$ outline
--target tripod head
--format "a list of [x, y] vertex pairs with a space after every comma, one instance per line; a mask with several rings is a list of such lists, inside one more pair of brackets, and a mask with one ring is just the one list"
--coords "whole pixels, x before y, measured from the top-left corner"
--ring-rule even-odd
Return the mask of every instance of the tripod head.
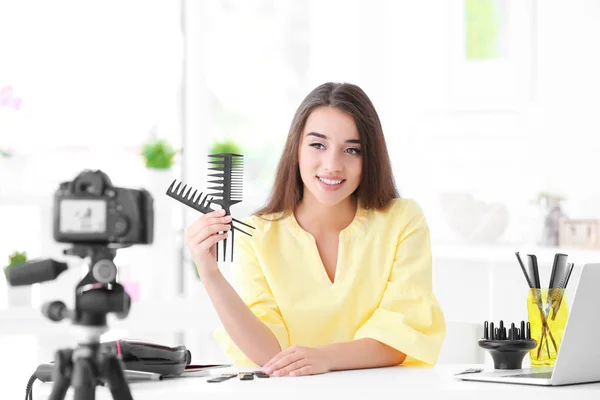
[[122, 286], [116, 281], [117, 275], [117, 268], [114, 262], [117, 248], [111, 248], [106, 245], [90, 244], [77, 244], [73, 248], [65, 250], [65, 254], [90, 259], [89, 271], [77, 285], [75, 289], [75, 306], [73, 310], [68, 310], [65, 304], [59, 300], [44, 304], [42, 311], [45, 316], [51, 320], [58, 321], [68, 317], [76, 325], [94, 328], [105, 328], [107, 324], [107, 314], [115, 313], [118, 318], [126, 318], [129, 312], [131, 303], [130, 298]]
[[[89, 271], [77, 285], [75, 289], [75, 306], [73, 310], [68, 310], [63, 302], [55, 301], [44, 304], [42, 310], [44, 315], [51, 320], [59, 321], [65, 318], [71, 319], [74, 324], [86, 327], [106, 327], [107, 314], [115, 313], [118, 318], [125, 318], [129, 313], [131, 302], [130, 298], [122, 286], [116, 280], [118, 271], [114, 261], [118, 249], [130, 246], [128, 245], [114, 245], [91, 243], [76, 244], [71, 248], [64, 251], [65, 255], [74, 255], [89, 260]], [[56, 279], [63, 272], [67, 269], [67, 264], [50, 259], [35, 259], [8, 269], [6, 276], [8, 283], [12, 286], [30, 285]]]

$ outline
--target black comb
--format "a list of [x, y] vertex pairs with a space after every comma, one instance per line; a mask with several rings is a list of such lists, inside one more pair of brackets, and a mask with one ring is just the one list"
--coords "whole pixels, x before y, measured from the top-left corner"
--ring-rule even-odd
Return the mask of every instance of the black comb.
[[[214, 178], [207, 182], [214, 185], [207, 188], [211, 191], [212, 202], [221, 206], [225, 210], [226, 215], [230, 215], [230, 207], [242, 201], [243, 162], [243, 156], [238, 154], [228, 153], [221, 153], [209, 155], [209, 171], [216, 171], [207, 176]], [[224, 239], [223, 258], [226, 258], [227, 239]], [[234, 240], [234, 233], [232, 229], [231, 234], [232, 244]], [[218, 259], [218, 243], [217, 245], [217, 261]], [[232, 246], [232, 258], [233, 256], [233, 244]]]
[[192, 208], [205, 214], [214, 211], [210, 206], [212, 202], [212, 199], [208, 199], [209, 195], [205, 195], [203, 199], [202, 197], [203, 193], [202, 192], [196, 197], [197, 190], [194, 190], [193, 194], [190, 197], [190, 192], [194, 189], [190, 186], [186, 193], [187, 185], [185, 183], [182, 189], [181, 186], [182, 182], [179, 182], [175, 188], [176, 181], [178, 180], [174, 180], [171, 184], [167, 190], [166, 194], [171, 197]]
[[[184, 193], [187, 187], [187, 185], [180, 189], [182, 181], [175, 186], [177, 180], [174, 180], [169, 187], [166, 193], [167, 195], [192, 208], [205, 214], [215, 211], [210, 205], [213, 201], [208, 199], [209, 195], [205, 195], [203, 199], [201, 199], [203, 194], [202, 192], [196, 197], [197, 189], [190, 197], [189, 194], [193, 188], [191, 187]], [[250, 228], [255, 229], [254, 227], [232, 217], [232, 221], [241, 224]], [[235, 226], [232, 226], [234, 230], [239, 231], [247, 235], [252, 236], [252, 235]]]
[[[211, 206], [212, 203], [216, 203], [212, 197], [207, 194], [203, 196], [202, 192], [197, 196], [198, 190], [194, 190], [191, 186], [185, 185], [181, 189], [182, 182], [179, 182], [176, 187], [177, 180], [174, 180], [167, 190], [166, 194], [178, 201], [204, 214], [216, 211]], [[233, 222], [243, 225], [252, 229], [256, 229], [253, 227], [232, 217], [231, 227], [232, 239], [232, 248], [233, 246], [233, 232], [236, 230], [249, 236], [253, 236], [251, 234], [233, 225]], [[218, 242], [217, 244], [217, 262], [218, 260]], [[233, 260], [233, 249], [232, 251], [231, 259]]]
[[[554, 295], [557, 299], [553, 303], [553, 311], [552, 320], [555, 320], [561, 305], [563, 297], [565, 296], [564, 290], [565, 290], [574, 265], [574, 263], [567, 263], [563, 271], [559, 272], [556, 280], [558, 289]], [[550, 297], [550, 294], [547, 296]]]

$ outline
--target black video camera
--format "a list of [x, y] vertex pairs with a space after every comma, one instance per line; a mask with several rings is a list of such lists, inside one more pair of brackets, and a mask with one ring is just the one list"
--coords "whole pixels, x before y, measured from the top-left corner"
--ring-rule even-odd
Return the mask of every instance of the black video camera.
[[61, 183], [54, 197], [54, 239], [61, 243], [112, 244], [132, 245], [137, 244], [151, 244], [153, 240], [153, 200], [151, 195], [145, 190], [126, 189], [113, 186], [109, 177], [102, 171], [84, 170], [73, 181]]

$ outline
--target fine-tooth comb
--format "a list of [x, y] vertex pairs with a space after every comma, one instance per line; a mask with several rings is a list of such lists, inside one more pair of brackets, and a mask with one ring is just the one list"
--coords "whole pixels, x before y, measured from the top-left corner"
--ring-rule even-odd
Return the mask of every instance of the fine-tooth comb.
[[[219, 173], [208, 175], [212, 177], [219, 177], [223, 179], [209, 181], [209, 183], [218, 185], [207, 189], [216, 191], [212, 194], [206, 194], [203, 198], [203, 193], [196, 195], [199, 190], [194, 190], [191, 186], [185, 185], [180, 189], [182, 182], [180, 182], [175, 186], [177, 180], [173, 181], [167, 190], [167, 195], [192, 208], [205, 214], [215, 211], [210, 204], [218, 204], [226, 211], [226, 215], [230, 215], [230, 209], [231, 205], [241, 202], [242, 171], [241, 170], [242, 165], [240, 159], [241, 155], [225, 153], [225, 154], [210, 155], [209, 157], [219, 157], [221, 161], [210, 161], [211, 164], [218, 164], [208, 170], [219, 171]], [[251, 234], [233, 225], [233, 222], [255, 229], [254, 227], [232, 217], [231, 228], [231, 236], [232, 242], [231, 259], [233, 262], [233, 254], [234, 232], [236, 230], [250, 236]], [[225, 260], [226, 254], [227, 239], [224, 239], [223, 259]], [[217, 260], [218, 262], [218, 242], [216, 245]]]
[[[215, 186], [208, 187], [208, 190], [212, 190], [211, 197], [212, 202], [219, 205], [226, 211], [226, 215], [230, 215], [230, 207], [242, 201], [243, 160], [243, 156], [239, 154], [227, 153], [209, 155], [209, 171], [215, 171], [216, 173], [207, 175], [216, 179], [207, 182]], [[227, 239], [224, 239], [223, 260], [226, 256]], [[231, 229], [232, 244], [234, 240], [234, 233]], [[217, 245], [217, 261], [218, 259], [218, 243]], [[232, 258], [233, 256], [233, 244], [232, 246]]]

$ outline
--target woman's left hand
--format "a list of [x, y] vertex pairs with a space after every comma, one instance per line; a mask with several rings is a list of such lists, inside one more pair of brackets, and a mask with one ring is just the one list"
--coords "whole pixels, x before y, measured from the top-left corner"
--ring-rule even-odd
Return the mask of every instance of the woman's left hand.
[[262, 369], [264, 373], [274, 376], [298, 376], [328, 373], [330, 369], [325, 349], [323, 348], [314, 348], [294, 345], [282, 351], [265, 364]]

